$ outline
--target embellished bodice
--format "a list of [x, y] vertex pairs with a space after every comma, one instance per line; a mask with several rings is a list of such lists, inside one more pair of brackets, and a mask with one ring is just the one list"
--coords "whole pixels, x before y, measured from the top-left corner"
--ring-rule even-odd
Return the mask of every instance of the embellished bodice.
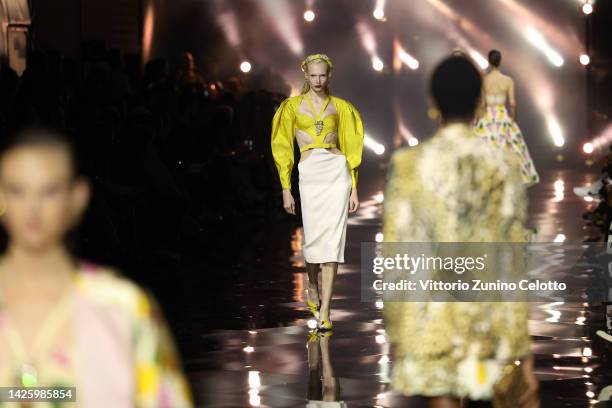
[[307, 102], [311, 110], [315, 116], [298, 112], [296, 115], [295, 128], [308, 134], [310, 140], [299, 132], [296, 137], [300, 148], [300, 152], [314, 148], [337, 148], [337, 134], [339, 121], [339, 117], [337, 113], [329, 114], [322, 116], [325, 111], [330, 100], [328, 96], [322, 107], [321, 112], [317, 113], [309, 97], [305, 94], [304, 98]]

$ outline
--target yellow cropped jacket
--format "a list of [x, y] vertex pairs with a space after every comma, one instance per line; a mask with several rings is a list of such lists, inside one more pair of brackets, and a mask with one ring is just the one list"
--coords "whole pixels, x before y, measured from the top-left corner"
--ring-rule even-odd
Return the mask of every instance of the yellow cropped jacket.
[[[291, 189], [291, 175], [294, 163], [294, 152], [295, 130], [297, 126], [296, 117], [303, 95], [298, 95], [284, 100], [274, 115], [272, 126], [271, 144], [272, 152], [279, 175], [282, 189]], [[338, 114], [338, 149], [345, 155], [351, 175], [353, 188], [357, 186], [358, 174], [358, 168], [361, 163], [364, 139], [364, 131], [360, 115], [356, 108], [349, 102], [337, 97], [330, 96]], [[306, 148], [326, 147], [336, 147], [332, 144], [325, 144], [316, 140]]]

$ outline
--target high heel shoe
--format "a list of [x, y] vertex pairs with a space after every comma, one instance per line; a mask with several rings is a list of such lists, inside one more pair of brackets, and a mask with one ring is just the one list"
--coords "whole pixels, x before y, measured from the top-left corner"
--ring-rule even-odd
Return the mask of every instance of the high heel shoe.
[[318, 320], [319, 318], [319, 308], [320, 306], [309, 300], [307, 302], [307, 307], [311, 314]]
[[319, 332], [318, 334], [317, 330], [311, 330], [308, 335], [307, 340], [308, 343], [312, 343], [316, 342], [319, 338]]
[[331, 331], [333, 330], [333, 326], [331, 321], [329, 320], [321, 320], [323, 321], [319, 322], [317, 329], [321, 331]]
[[307, 289], [308, 293], [307, 302], [306, 301], [307, 307], [310, 312], [315, 318], [318, 322], [319, 316], [320, 301], [319, 300], [319, 304], [317, 304], [311, 301], [310, 298], [311, 289]]

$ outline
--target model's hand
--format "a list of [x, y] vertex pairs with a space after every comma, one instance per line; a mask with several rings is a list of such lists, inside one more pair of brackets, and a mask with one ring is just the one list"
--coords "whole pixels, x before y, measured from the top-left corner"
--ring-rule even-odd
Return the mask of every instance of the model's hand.
[[283, 206], [286, 212], [289, 214], [295, 215], [295, 203], [290, 190], [288, 189], [284, 189], [282, 195], [283, 193]]
[[349, 203], [349, 213], [353, 213], [357, 211], [359, 207], [359, 202], [358, 198], [357, 189], [353, 187], [350, 194]]
[[523, 395], [520, 400], [520, 408], [540, 408], [539, 395], [539, 384], [533, 370], [534, 363], [533, 356], [531, 356], [522, 362], [521, 367], [527, 385], [527, 389]]

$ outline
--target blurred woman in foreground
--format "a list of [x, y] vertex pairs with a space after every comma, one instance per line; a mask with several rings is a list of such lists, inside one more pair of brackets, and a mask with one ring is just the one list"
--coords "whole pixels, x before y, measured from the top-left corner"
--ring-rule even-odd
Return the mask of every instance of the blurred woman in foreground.
[[72, 147], [67, 138], [60, 134], [40, 129], [30, 129], [14, 136], [4, 145], [0, 154], [0, 206], [1, 220], [8, 236], [7, 250], [0, 258], [0, 386], [21, 387], [76, 387], [76, 402], [39, 403], [35, 406], [59, 407], [192, 407], [191, 396], [180, 367], [172, 340], [153, 300], [140, 287], [117, 274], [113, 270], [77, 259], [67, 249], [64, 239], [68, 231], [77, 225], [88, 203], [90, 191], [88, 182], [77, 175], [76, 162]]

